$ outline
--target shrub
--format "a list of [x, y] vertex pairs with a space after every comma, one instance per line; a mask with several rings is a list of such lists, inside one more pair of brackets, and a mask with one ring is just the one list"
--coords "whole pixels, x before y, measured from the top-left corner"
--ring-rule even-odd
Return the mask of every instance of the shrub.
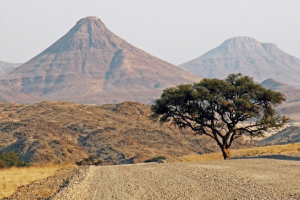
[[7, 167], [11, 167], [16, 165], [15, 164], [19, 161], [19, 158], [16, 153], [12, 151], [8, 151], [7, 153], [2, 153], [0, 156], [0, 160], [1, 160], [5, 163]]
[[93, 165], [98, 166], [103, 164], [103, 161], [96, 156], [94, 155], [92, 155], [87, 158], [85, 158], [81, 161], [76, 162], [76, 165], [80, 166], [85, 165]]
[[0, 160], [0, 169], [6, 168], [6, 165], [4, 161]]
[[156, 156], [158, 157], [154, 157], [150, 159], [144, 161], [144, 163], [151, 162], [157, 162], [159, 160], [164, 160], [167, 158], [164, 156]]
[[23, 161], [18, 161], [15, 166], [18, 167], [27, 167], [31, 166], [31, 165]]
[[31, 165], [23, 161], [20, 161], [18, 156], [15, 152], [11, 151], [6, 152], [8, 153], [2, 153], [0, 156], [0, 168], [7, 168], [5, 167], [9, 168], [14, 166], [17, 167], [27, 167]]

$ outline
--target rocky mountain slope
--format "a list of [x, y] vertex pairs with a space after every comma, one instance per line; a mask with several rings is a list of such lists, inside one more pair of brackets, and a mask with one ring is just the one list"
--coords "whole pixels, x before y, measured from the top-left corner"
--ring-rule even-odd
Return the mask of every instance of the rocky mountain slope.
[[277, 145], [293, 143], [299, 143], [300, 141], [300, 127], [296, 126], [290, 126], [267, 138], [262, 140], [260, 143], [262, 144], [269, 145]]
[[12, 63], [0, 61], [0, 75], [1, 75], [14, 70], [15, 69], [22, 64], [20, 63]]
[[280, 82], [274, 79], [270, 78], [271, 79], [268, 79], [260, 83], [262, 86], [268, 89], [277, 90], [281, 90], [279, 89], [285, 90], [287, 89], [296, 90], [296, 88], [288, 86], [287, 84]]
[[298, 89], [294, 87], [288, 85], [284, 83], [278, 81], [274, 79], [268, 79], [260, 83], [262, 86], [268, 89], [270, 89], [282, 92], [286, 97], [286, 102], [284, 103], [288, 103], [300, 101], [300, 89]]
[[5, 101], [12, 102], [30, 103], [45, 100], [64, 101], [91, 104], [122, 102], [126, 100], [130, 100], [148, 103], [159, 97], [164, 88], [184, 83], [189, 83], [201, 80], [199, 77], [180, 68], [157, 58], [133, 46], [110, 31], [101, 20], [95, 17], [89, 17], [79, 20], [73, 28], [65, 35], [44, 51], [24, 64], [14, 71], [0, 77], [0, 93]]
[[299, 116], [300, 110], [300, 89], [294, 88], [296, 87], [289, 86], [286, 84], [278, 81], [274, 79], [267, 79], [261, 83], [261, 85], [268, 89], [270, 89], [278, 91], [284, 94], [287, 100], [283, 102], [282, 105], [278, 106], [277, 109], [278, 113], [282, 115], [286, 115], [295, 121], [300, 121], [300, 114]]
[[241, 73], [253, 77], [257, 82], [261, 82], [267, 79], [272, 78], [292, 86], [300, 87], [300, 59], [299, 59], [288, 54], [279, 49], [275, 44], [265, 43], [261, 43], [250, 37], [235, 37], [225, 41], [219, 46], [209, 51], [203, 55], [195, 59], [180, 65], [184, 69], [197, 75], [202, 77], [213, 78], [219, 78], [223, 79], [232, 73]]
[[[201, 136], [195, 136], [188, 130], [180, 131], [175, 127], [152, 122], [148, 117], [150, 114], [150, 107], [140, 103], [134, 102], [126, 102], [118, 104], [108, 104], [101, 106], [92, 106], [69, 103], [41, 102], [33, 105], [28, 105], [5, 103], [0, 103], [0, 152], [4, 152], [12, 150], [19, 154], [21, 160], [33, 163], [38, 162], [42, 163], [51, 161], [60, 162], [71, 162], [78, 161], [91, 154], [96, 155], [109, 163], [127, 163], [142, 162], [154, 156], [165, 156], [171, 160], [176, 157], [193, 153], [205, 153], [219, 151], [219, 147], [209, 138]], [[246, 147], [248, 144], [241, 141], [237, 141], [233, 148]]]

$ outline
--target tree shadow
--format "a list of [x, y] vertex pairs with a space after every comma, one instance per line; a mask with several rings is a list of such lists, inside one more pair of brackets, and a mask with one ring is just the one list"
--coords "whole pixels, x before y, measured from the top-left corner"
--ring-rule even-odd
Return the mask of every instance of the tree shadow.
[[259, 156], [246, 156], [242, 157], [230, 158], [233, 159], [270, 159], [283, 160], [296, 161], [300, 161], [300, 156], [295, 156], [279, 155], [263, 155]]

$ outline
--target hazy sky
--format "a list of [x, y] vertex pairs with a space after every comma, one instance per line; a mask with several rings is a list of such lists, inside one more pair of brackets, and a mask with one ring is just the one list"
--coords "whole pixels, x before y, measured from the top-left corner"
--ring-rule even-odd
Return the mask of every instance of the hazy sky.
[[10, 62], [26, 62], [48, 47], [65, 34], [75, 25], [78, 20], [87, 16], [96, 16], [102, 20], [111, 31], [135, 46], [151, 54], [176, 65], [180, 64], [200, 56], [209, 50], [219, 45], [228, 38], [239, 36], [250, 36], [261, 42], [268, 42], [277, 44], [279, 48], [290, 54], [300, 58], [300, 0], [294, 0], [175, 0], [56, 0], [0, 0], [0, 60]]

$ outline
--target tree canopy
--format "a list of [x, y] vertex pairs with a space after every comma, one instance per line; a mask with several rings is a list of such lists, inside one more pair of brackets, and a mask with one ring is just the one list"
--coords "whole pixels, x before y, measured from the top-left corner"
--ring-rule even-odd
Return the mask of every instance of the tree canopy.
[[281, 127], [289, 120], [284, 116], [277, 116], [274, 108], [286, 100], [283, 94], [263, 87], [259, 84], [254, 82], [253, 78], [239, 74], [231, 74], [225, 80], [203, 78], [199, 83], [178, 85], [177, 87], [168, 88], [163, 91], [161, 98], [157, 99], [151, 107], [153, 113], [151, 117], [155, 121], [159, 120], [161, 123], [170, 122], [180, 128], [190, 128], [195, 134], [206, 135], [215, 140], [222, 151], [224, 159], [230, 158], [230, 147], [233, 141], [243, 135], [254, 137], [259, 137], [263, 136], [263, 131], [274, 129]]

